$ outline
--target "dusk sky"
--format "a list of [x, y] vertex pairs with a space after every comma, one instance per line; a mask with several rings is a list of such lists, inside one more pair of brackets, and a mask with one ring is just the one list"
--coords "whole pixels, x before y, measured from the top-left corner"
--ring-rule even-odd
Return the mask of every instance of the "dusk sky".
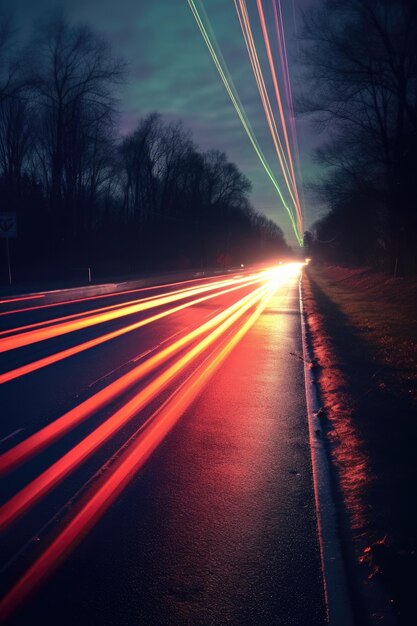
[[[47, 17], [50, 12], [62, 7], [70, 21], [89, 24], [95, 31], [104, 35], [110, 43], [115, 54], [124, 57], [128, 64], [128, 80], [120, 95], [121, 127], [123, 133], [131, 130], [140, 118], [152, 111], [158, 111], [167, 118], [182, 119], [200, 148], [222, 150], [246, 174], [253, 184], [252, 201], [255, 208], [272, 218], [282, 227], [290, 244], [295, 243], [289, 220], [273, 187], [262, 168], [231, 103], [197, 27], [186, 0], [57, 0], [5, 0], [9, 4], [17, 26], [27, 30], [34, 19]], [[205, 0], [204, 5], [250, 121], [273, 170], [281, 181], [278, 164], [232, 0]], [[298, 45], [296, 34], [301, 25], [300, 11], [315, 0], [283, 0], [283, 7], [292, 82], [295, 98], [300, 91], [300, 69], [297, 65]], [[312, 149], [317, 140], [312, 133], [306, 120], [297, 119], [297, 126], [304, 182], [313, 179]], [[248, 2], [258, 50], [265, 76], [270, 77], [255, 2]], [[309, 195], [305, 193], [304, 214], [307, 228], [321, 212]], [[268, 20], [272, 17], [265, 2]]]

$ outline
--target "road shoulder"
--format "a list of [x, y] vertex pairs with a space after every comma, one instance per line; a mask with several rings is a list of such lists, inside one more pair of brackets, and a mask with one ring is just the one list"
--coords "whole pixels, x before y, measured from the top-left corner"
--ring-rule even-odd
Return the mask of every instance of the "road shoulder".
[[[400, 384], [394, 384], [390, 364], [384, 363], [378, 344], [373, 336], [363, 332], [358, 320], [361, 310], [368, 310], [373, 324], [385, 303], [383, 290], [377, 295], [365, 285], [370, 276], [363, 275], [358, 288], [358, 279], [353, 283], [341, 272], [336, 289], [337, 273], [310, 269], [303, 279], [303, 298], [320, 395], [319, 418], [329, 450], [343, 542], [343, 551], [347, 561], [357, 619], [361, 623], [397, 623], [406, 624], [410, 611], [415, 539], [415, 512], [410, 497], [415, 471], [412, 451], [415, 440], [415, 425], [412, 419], [412, 407], [399, 392]], [[385, 328], [391, 329], [393, 325], [388, 323]], [[406, 305], [401, 312], [407, 314]]]

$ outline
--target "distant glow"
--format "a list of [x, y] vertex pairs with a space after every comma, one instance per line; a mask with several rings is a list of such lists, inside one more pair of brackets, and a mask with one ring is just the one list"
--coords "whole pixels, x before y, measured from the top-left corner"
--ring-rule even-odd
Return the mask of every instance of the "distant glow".
[[298, 262], [286, 263], [284, 264], [280, 263], [272, 272], [271, 279], [271, 283], [274, 289], [277, 289], [282, 286], [288, 283], [295, 277], [300, 273], [303, 263]]

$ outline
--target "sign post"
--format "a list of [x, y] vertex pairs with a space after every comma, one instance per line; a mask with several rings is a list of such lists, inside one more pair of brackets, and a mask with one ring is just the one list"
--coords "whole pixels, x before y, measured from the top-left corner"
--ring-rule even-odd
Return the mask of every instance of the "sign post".
[[12, 286], [12, 277], [10, 255], [9, 238], [17, 238], [17, 217], [16, 212], [2, 212], [0, 215], [0, 238], [6, 238], [6, 249], [8, 272], [8, 277], [9, 285]]

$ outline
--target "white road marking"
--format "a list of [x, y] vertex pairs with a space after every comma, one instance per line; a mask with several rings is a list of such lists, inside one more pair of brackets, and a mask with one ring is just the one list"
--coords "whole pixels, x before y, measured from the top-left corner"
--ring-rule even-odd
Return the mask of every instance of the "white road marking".
[[2, 439], [0, 441], [0, 445], [12, 438], [24, 430], [24, 428], [19, 428]]

